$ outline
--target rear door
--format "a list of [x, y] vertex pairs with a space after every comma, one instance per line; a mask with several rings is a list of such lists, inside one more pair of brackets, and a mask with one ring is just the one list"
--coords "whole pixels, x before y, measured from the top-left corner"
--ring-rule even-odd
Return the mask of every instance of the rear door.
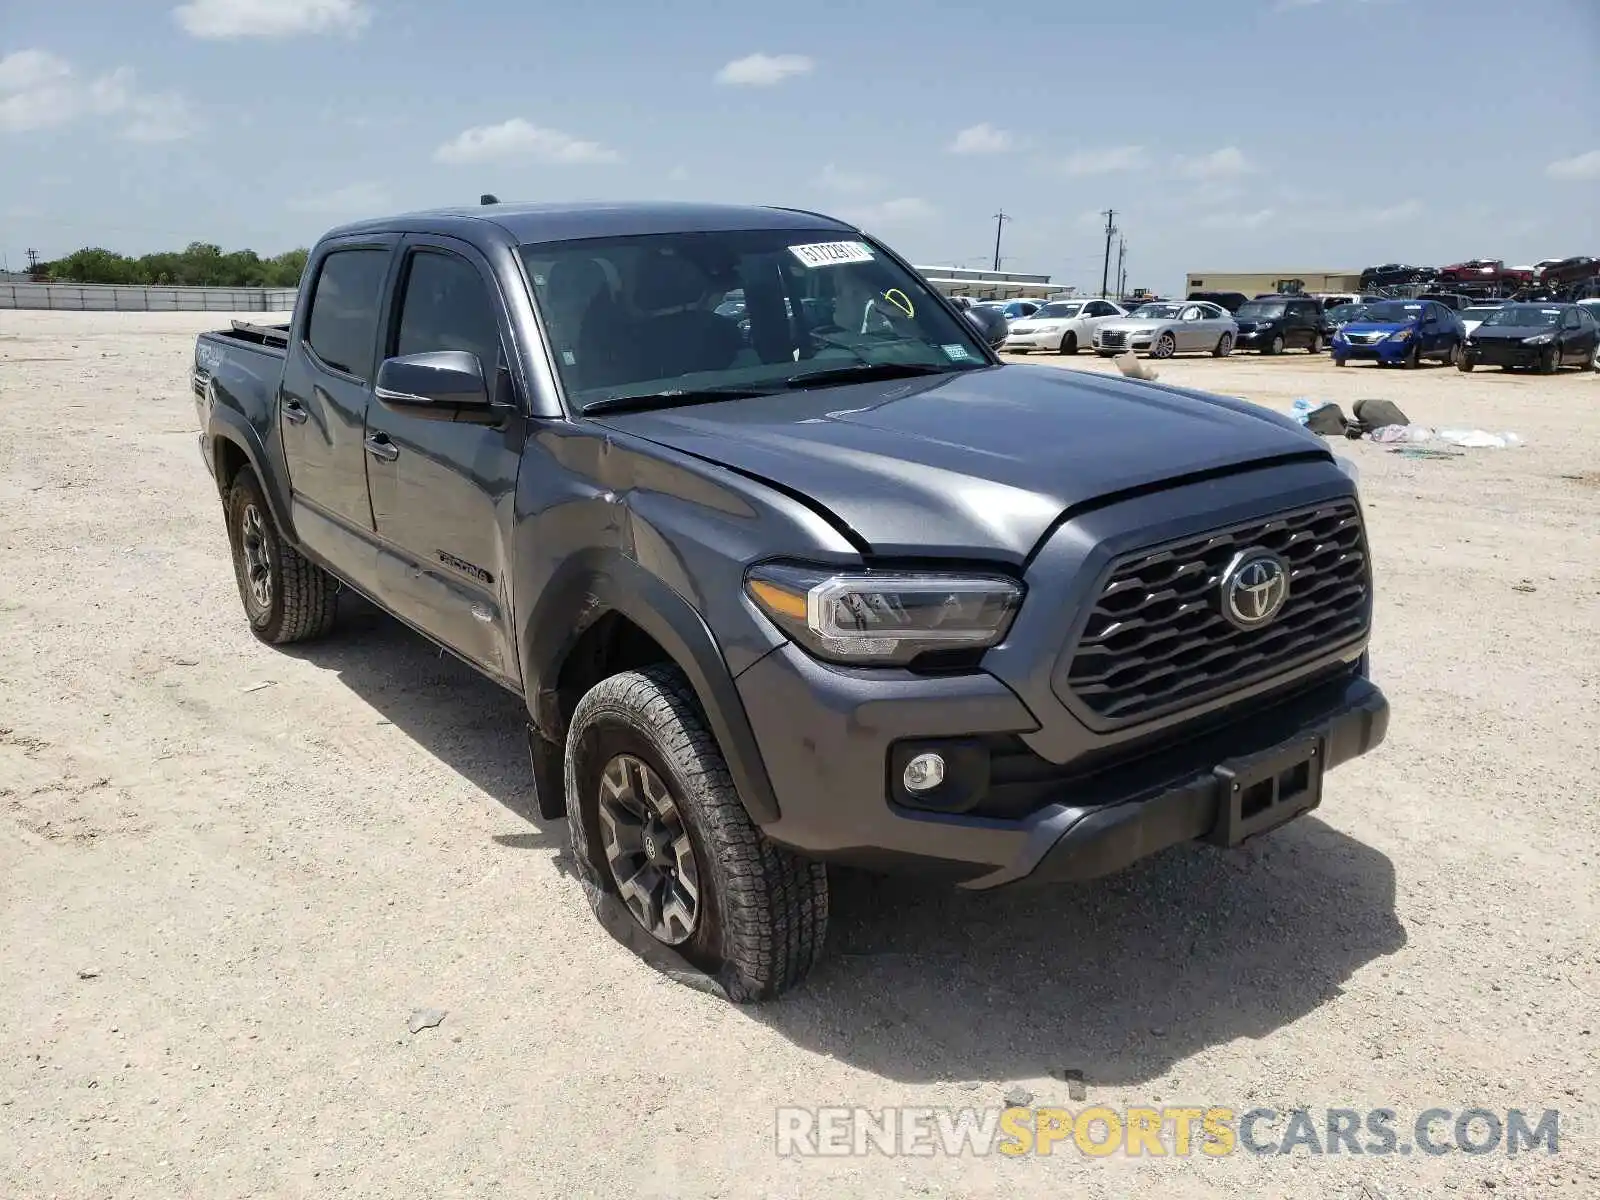
[[514, 343], [493, 271], [478, 251], [450, 237], [412, 234], [403, 243], [392, 317], [385, 332], [383, 357], [459, 349], [477, 355], [492, 394], [514, 406], [491, 423], [441, 420], [398, 411], [375, 399], [368, 411], [366, 425], [367, 468], [386, 599], [398, 615], [497, 676], [515, 681], [517, 672], [511, 617], [509, 540], [515, 489], [526, 428], [509, 350]]
[[372, 395], [381, 311], [398, 236], [336, 241], [313, 266], [316, 275], [306, 293], [305, 311], [296, 313], [280, 391], [279, 420], [293, 500], [321, 519], [295, 525], [310, 546], [338, 566], [345, 564], [354, 549], [348, 540], [374, 529], [368, 497], [363, 437], [366, 412]]

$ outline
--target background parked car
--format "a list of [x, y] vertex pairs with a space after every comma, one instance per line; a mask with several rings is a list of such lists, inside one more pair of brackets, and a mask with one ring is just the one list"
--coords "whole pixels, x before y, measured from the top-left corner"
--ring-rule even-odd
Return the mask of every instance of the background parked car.
[[1418, 299], [1436, 302], [1458, 312], [1479, 303], [1480, 299], [1462, 293], [1430, 291], [1421, 294]]
[[1248, 302], [1249, 298], [1246, 294], [1239, 292], [1226, 292], [1196, 291], [1188, 294], [1187, 299], [1191, 301], [1201, 301], [1216, 304], [1231, 313], [1236, 313], [1239, 307]]
[[1080, 348], [1092, 345], [1094, 332], [1107, 322], [1127, 315], [1125, 310], [1112, 302], [1100, 299], [1047, 302], [1030, 316], [1010, 323], [1010, 332], [1004, 348], [1009, 351], [1023, 353], [1033, 350], [1045, 350], [1065, 354], [1076, 354]]
[[1303, 348], [1312, 353], [1321, 353], [1323, 342], [1322, 310], [1320, 304], [1310, 297], [1268, 296], [1247, 302], [1233, 315], [1238, 325], [1237, 344], [1240, 349], [1255, 349], [1267, 354], [1278, 354], [1291, 347]]
[[1111, 356], [1128, 350], [1148, 352], [1152, 358], [1167, 358], [1177, 353], [1204, 351], [1219, 357], [1232, 353], [1238, 334], [1238, 326], [1232, 315], [1220, 306], [1206, 302], [1162, 302], [1143, 305], [1128, 316], [1107, 321], [1095, 331], [1093, 348], [1102, 356]]
[[1463, 327], [1464, 334], [1470, 337], [1472, 333], [1479, 325], [1484, 320], [1502, 306], [1504, 302], [1482, 302], [1461, 310], [1457, 314]]
[[1466, 339], [1459, 319], [1454, 311], [1434, 301], [1417, 300], [1391, 300], [1369, 305], [1359, 319], [1349, 322], [1337, 333], [1333, 346], [1333, 358], [1336, 366], [1343, 367], [1351, 360], [1373, 360], [1382, 365], [1401, 365], [1416, 369], [1424, 359], [1458, 362]]
[[1471, 371], [1477, 365], [1497, 365], [1509, 371], [1512, 367], [1533, 367], [1546, 375], [1566, 366], [1600, 370], [1600, 327], [1590, 310], [1579, 304], [1533, 304], [1515, 303], [1502, 306], [1483, 321], [1467, 342], [1458, 364], [1462, 371]]
[[1366, 303], [1354, 302], [1324, 308], [1322, 324], [1324, 337], [1331, 345], [1334, 335], [1346, 324], [1359, 318], [1365, 309]]

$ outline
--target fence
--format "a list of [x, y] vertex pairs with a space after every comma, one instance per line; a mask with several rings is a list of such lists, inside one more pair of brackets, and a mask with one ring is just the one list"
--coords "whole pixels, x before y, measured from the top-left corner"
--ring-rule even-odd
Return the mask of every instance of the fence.
[[0, 309], [43, 309], [77, 311], [151, 311], [285, 312], [294, 308], [295, 289], [255, 288], [128, 286], [56, 283], [0, 283]]

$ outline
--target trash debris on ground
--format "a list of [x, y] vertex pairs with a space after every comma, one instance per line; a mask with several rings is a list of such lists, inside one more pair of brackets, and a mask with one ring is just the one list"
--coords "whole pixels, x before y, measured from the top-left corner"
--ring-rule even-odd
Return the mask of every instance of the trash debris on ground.
[[1390, 453], [1412, 459], [1452, 459], [1465, 457], [1464, 452], [1457, 450], [1445, 450], [1411, 446], [1398, 446], [1391, 449]]
[[1142, 363], [1130, 349], [1113, 360], [1118, 369], [1123, 375], [1141, 380], [1154, 381], [1158, 378], [1158, 372], [1153, 368]]
[[1387, 425], [1373, 430], [1370, 436], [1372, 441], [1383, 444], [1408, 443], [1425, 443], [1432, 440], [1435, 435], [1434, 431], [1426, 426], [1416, 425]]
[[1003, 1097], [1007, 1107], [1029, 1107], [1033, 1102], [1035, 1094], [1023, 1087], [1015, 1086], [1008, 1090]]
[[446, 1011], [429, 1008], [415, 1009], [411, 1015], [408, 1024], [409, 1031], [414, 1035], [424, 1029], [438, 1027], [447, 1015]]
[[1508, 448], [1522, 445], [1522, 440], [1517, 434], [1510, 432], [1496, 434], [1477, 429], [1442, 429], [1437, 432], [1437, 439], [1449, 444], [1469, 448]]
[[1330, 402], [1317, 402], [1303, 397], [1293, 400], [1292, 414], [1298, 422], [1312, 432], [1327, 436], [1345, 434], [1350, 426], [1338, 404]]

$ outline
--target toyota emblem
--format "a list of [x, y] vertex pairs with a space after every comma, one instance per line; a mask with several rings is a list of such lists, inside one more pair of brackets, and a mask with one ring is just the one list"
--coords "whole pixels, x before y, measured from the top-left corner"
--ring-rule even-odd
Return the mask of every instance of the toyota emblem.
[[1220, 588], [1223, 614], [1235, 625], [1244, 630], [1258, 629], [1270, 623], [1281, 611], [1289, 595], [1289, 571], [1286, 563], [1279, 555], [1267, 550], [1256, 549], [1244, 551], [1235, 556], [1222, 576]]

